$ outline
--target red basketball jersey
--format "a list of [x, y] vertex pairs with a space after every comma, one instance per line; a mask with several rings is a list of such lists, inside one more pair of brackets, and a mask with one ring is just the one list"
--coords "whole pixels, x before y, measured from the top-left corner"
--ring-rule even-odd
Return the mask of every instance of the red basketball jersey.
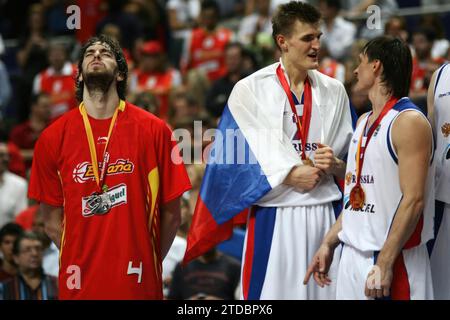
[[76, 108], [77, 104], [75, 92], [76, 92], [75, 79], [77, 74], [77, 70], [76, 66], [68, 62], [67, 62], [62, 69], [61, 74], [56, 74], [54, 68], [48, 68], [37, 75], [34, 81], [34, 86], [33, 90], [35, 94], [42, 92], [44, 92], [50, 95], [52, 102], [50, 110], [51, 115], [51, 119], [55, 119], [71, 109]]
[[204, 28], [197, 28], [192, 31], [190, 41], [187, 50], [183, 68], [186, 70], [197, 68], [204, 71], [210, 81], [215, 81], [226, 74], [225, 55], [225, 47], [231, 40], [233, 35], [231, 30], [224, 28], [220, 28], [212, 33], [207, 32]]
[[[171, 131], [163, 121], [127, 102], [124, 111], [119, 112], [108, 146], [109, 159], [104, 182], [108, 187], [108, 193], [112, 206], [108, 213], [101, 215], [91, 214], [87, 209], [86, 198], [98, 189], [93, 173], [88, 143], [81, 114], [78, 109], [72, 110], [54, 123], [43, 132], [36, 145], [29, 190], [30, 197], [47, 204], [64, 207], [63, 235], [61, 242], [59, 286], [61, 299], [162, 299], [160, 237], [160, 206], [178, 197], [191, 187], [185, 168], [178, 155], [175, 142], [171, 140]], [[104, 161], [102, 156], [111, 119], [97, 120], [89, 118], [97, 148], [98, 162]], [[172, 159], [172, 153], [177, 155], [177, 159]]]

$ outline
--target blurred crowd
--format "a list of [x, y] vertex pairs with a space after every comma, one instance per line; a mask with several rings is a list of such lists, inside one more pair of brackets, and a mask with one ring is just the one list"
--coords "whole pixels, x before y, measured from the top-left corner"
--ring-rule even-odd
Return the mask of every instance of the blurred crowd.
[[[129, 71], [127, 100], [165, 120], [174, 129], [187, 129], [191, 134], [193, 147], [205, 147], [209, 141], [194, 140], [194, 121], [201, 121], [201, 132], [216, 126], [235, 83], [258, 69], [279, 60], [279, 53], [272, 38], [271, 16], [278, 5], [286, 0], [81, 0], [42, 0], [16, 1], [0, 0], [0, 277], [0, 299], [46, 299], [57, 298], [58, 250], [45, 234], [38, 206], [27, 199], [27, 180], [33, 157], [33, 147], [42, 130], [66, 112], [79, 106], [74, 93], [77, 74], [77, 56], [83, 42], [95, 34], [106, 34], [120, 42], [127, 60]], [[384, 34], [399, 37], [409, 44], [414, 57], [410, 97], [417, 105], [426, 111], [426, 95], [431, 75], [441, 65], [450, 59], [449, 40], [450, 12], [438, 9], [448, 1], [430, 0], [403, 1], [399, 0], [310, 0], [311, 4], [316, 5], [322, 14], [322, 32], [320, 58], [320, 71], [342, 82], [358, 115], [370, 109], [367, 96], [354, 90], [353, 72], [359, 61], [358, 54], [368, 39]], [[183, 224], [168, 256], [164, 262], [165, 294], [170, 299], [236, 299], [240, 268], [240, 251], [234, 245], [225, 245], [206, 254], [186, 268], [179, 268], [186, 245], [186, 236], [201, 183], [204, 164], [187, 164], [193, 189], [184, 196], [182, 206]], [[80, 7], [81, 28], [71, 30], [68, 26], [66, 8], [74, 3]], [[375, 4], [382, 10], [378, 28], [372, 29], [364, 18], [367, 8]], [[421, 14], [401, 16], [402, 8], [436, 8]], [[243, 233], [238, 230], [231, 241], [243, 243]], [[46, 287], [36, 286], [36, 279], [45, 279]], [[201, 154], [191, 161], [201, 163]], [[20, 283], [26, 290], [16, 290]]]

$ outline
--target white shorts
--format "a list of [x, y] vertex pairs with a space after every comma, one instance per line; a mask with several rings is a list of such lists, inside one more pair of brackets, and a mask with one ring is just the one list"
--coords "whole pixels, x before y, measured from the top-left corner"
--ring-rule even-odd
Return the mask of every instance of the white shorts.
[[[450, 204], [441, 203], [441, 206], [436, 205], [436, 219], [442, 214], [442, 220], [439, 227], [431, 255], [431, 270], [433, 279], [434, 297], [439, 300], [450, 300], [450, 216]], [[437, 212], [440, 208], [441, 212]]]
[[[430, 266], [426, 245], [420, 245], [416, 247], [402, 251], [402, 256], [397, 259], [394, 268], [394, 277], [391, 286], [391, 296], [386, 299], [401, 300], [424, 300], [433, 299], [433, 293]], [[372, 251], [370, 252], [363, 252], [345, 244], [342, 250], [342, 254], [339, 267], [336, 292], [337, 299], [342, 300], [369, 300], [365, 295], [365, 286], [368, 275], [376, 261], [377, 253]]]
[[303, 280], [308, 266], [326, 234], [336, 220], [332, 204], [321, 205], [300, 207], [282, 207], [278, 208], [264, 207], [258, 207], [255, 213], [251, 214], [247, 229], [243, 257], [241, 283], [241, 298], [252, 300], [283, 299], [335, 299], [335, 287], [340, 249], [336, 250], [333, 264], [328, 275], [333, 281], [332, 285], [322, 289], [311, 279], [308, 285], [303, 285]]

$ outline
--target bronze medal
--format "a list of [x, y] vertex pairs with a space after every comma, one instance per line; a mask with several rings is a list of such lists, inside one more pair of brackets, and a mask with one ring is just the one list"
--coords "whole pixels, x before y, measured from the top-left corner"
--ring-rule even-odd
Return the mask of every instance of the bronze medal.
[[363, 188], [359, 185], [355, 185], [352, 189], [350, 193], [350, 203], [353, 209], [358, 210], [358, 209], [362, 209], [365, 202], [365, 196]]

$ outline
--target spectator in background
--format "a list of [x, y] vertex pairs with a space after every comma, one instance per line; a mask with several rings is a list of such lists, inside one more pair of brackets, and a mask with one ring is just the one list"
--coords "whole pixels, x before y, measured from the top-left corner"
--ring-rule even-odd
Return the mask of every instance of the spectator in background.
[[15, 219], [15, 223], [16, 223], [22, 227], [25, 231], [31, 231], [33, 227], [35, 216], [39, 208], [39, 204], [34, 204], [22, 211], [17, 215]]
[[199, 16], [200, 12], [201, 0], [168, 0], [167, 3], [166, 8], [168, 12], [170, 29], [174, 32], [174, 36], [176, 39], [183, 38], [188, 31], [193, 28], [197, 26]]
[[166, 12], [160, 1], [156, 0], [131, 0], [124, 6], [124, 11], [137, 18], [142, 26], [142, 37], [147, 40], [155, 40], [162, 44], [163, 48], [167, 49], [169, 44], [170, 38], [171, 37], [169, 23]]
[[14, 223], [8, 223], [0, 228], [0, 252], [2, 256], [2, 259], [0, 259], [0, 283], [14, 277], [17, 273], [17, 266], [14, 261], [13, 256], [13, 246], [16, 239], [22, 234], [23, 230], [20, 226]]
[[230, 94], [235, 84], [249, 74], [244, 70], [243, 61], [243, 53], [244, 49], [242, 45], [236, 41], [227, 45], [225, 52], [225, 61], [227, 70], [227, 74], [215, 81], [207, 92], [205, 102], [206, 109], [210, 115], [216, 118], [220, 117]]
[[340, 82], [344, 83], [346, 70], [344, 65], [330, 56], [328, 51], [325, 47], [321, 47], [319, 51], [319, 67], [318, 71], [322, 73], [340, 81]]
[[180, 87], [175, 90], [171, 98], [170, 112], [169, 115], [170, 120], [169, 122], [177, 128], [179, 127], [175, 124], [187, 118], [193, 121], [194, 119], [198, 119], [202, 109], [200, 104], [194, 95], [189, 92], [185, 91], [184, 87]]
[[126, 3], [125, 1], [119, 0], [107, 0], [108, 8], [108, 12], [106, 16], [99, 22], [96, 28], [96, 33], [100, 35], [100, 32], [106, 24], [113, 24], [119, 27], [123, 42], [122, 45], [129, 50], [133, 49], [134, 42], [139, 38], [143, 36], [143, 27], [139, 20], [134, 16], [124, 11], [123, 9]]
[[140, 51], [141, 55], [140, 59], [139, 66], [131, 75], [129, 91], [133, 94], [138, 94], [144, 92], [150, 92], [158, 99], [159, 111], [158, 116], [167, 121], [169, 109], [169, 95], [172, 89], [180, 85], [181, 83], [181, 76], [178, 70], [175, 69], [168, 66], [167, 59], [163, 52], [163, 48], [159, 42], [153, 41], [148, 41], [142, 46]]
[[214, 81], [225, 75], [226, 71], [224, 50], [226, 46], [232, 39], [234, 33], [228, 28], [218, 27], [218, 23], [220, 14], [218, 4], [213, 0], [206, 0], [201, 4], [200, 27], [193, 29], [188, 37], [183, 54], [181, 65], [184, 72], [187, 72], [192, 69], [197, 69], [206, 74], [210, 82]]
[[166, 2], [166, 10], [168, 14], [169, 24], [170, 29], [172, 32], [172, 41], [169, 47], [170, 50], [169, 55], [171, 63], [175, 66], [179, 67], [182, 49], [183, 48], [187, 37], [190, 32], [190, 30], [198, 26], [198, 20], [200, 12], [200, 0], [170, 0]]
[[407, 30], [407, 26], [406, 21], [403, 17], [397, 16], [392, 16], [386, 23], [385, 25], [384, 34], [390, 36], [399, 38], [406, 42], [408, 41], [409, 34]]
[[434, 60], [440, 58], [445, 57], [450, 45], [449, 40], [446, 39], [445, 30], [443, 23], [439, 16], [436, 14], [427, 14], [421, 16], [420, 19], [419, 26], [422, 28], [428, 28], [434, 31], [436, 36], [432, 46], [431, 55]]
[[353, 82], [354, 82], [354, 76], [353, 71], [355, 70], [359, 63], [359, 54], [362, 50], [367, 42], [367, 40], [361, 39], [359, 39], [354, 42], [351, 48], [350, 54], [348, 58], [346, 59], [344, 63], [345, 69], [345, 81], [344, 83], [347, 90], [347, 92], [349, 92]]
[[444, 58], [438, 58], [436, 59], [432, 58], [431, 52], [436, 36], [435, 32], [431, 29], [427, 28], [420, 28], [413, 32], [412, 37], [412, 45], [414, 50], [413, 67], [410, 91], [410, 96], [413, 101], [424, 110], [426, 110], [426, 96], [431, 77], [433, 73], [438, 67], [444, 63]]
[[236, 290], [239, 284], [240, 274], [240, 262], [234, 259], [218, 252], [215, 247], [203, 255], [189, 263], [184, 268], [180, 263], [176, 266], [170, 288], [168, 299], [179, 299], [199, 300], [203, 299], [210, 300], [216, 300], [220, 299], [229, 300], [234, 300]]
[[[41, 0], [41, 3], [44, 7], [46, 19], [46, 24], [49, 32], [52, 36], [73, 35], [75, 31], [71, 29], [67, 28], [67, 17], [66, 8], [74, 3], [73, 1], [65, 0]], [[81, 26], [84, 28], [84, 25]]]
[[[104, 25], [104, 26], [100, 32], [100, 34], [106, 35], [115, 40], [120, 44], [122, 44], [122, 35], [120, 29], [117, 25], [110, 23]], [[129, 70], [133, 70], [134, 68], [134, 62], [132, 58], [131, 52], [127, 49], [123, 47], [122, 46], [122, 50], [128, 65]]]
[[336, 60], [343, 60], [349, 53], [351, 46], [355, 39], [356, 32], [356, 28], [354, 24], [343, 19], [339, 14], [341, 7], [340, 0], [320, 0], [318, 7], [323, 19], [321, 30], [323, 32], [321, 40], [322, 46], [326, 47], [330, 56]]
[[9, 156], [8, 147], [5, 142], [0, 142], [0, 227], [11, 221], [13, 221], [14, 217], [27, 207], [27, 183], [25, 179], [8, 171]]
[[19, 50], [16, 59], [21, 71], [21, 77], [19, 81], [17, 90], [18, 120], [25, 121], [29, 115], [30, 101], [31, 97], [33, 80], [37, 74], [48, 66], [47, 55], [48, 39], [45, 23], [44, 10], [42, 4], [35, 4], [29, 7], [28, 18], [28, 25], [24, 33], [19, 40]]
[[272, 44], [272, 27], [270, 11], [270, 4], [271, 0], [261, 0], [256, 3], [256, 12], [253, 12], [242, 19], [239, 29], [238, 34], [238, 40], [244, 45], [256, 45], [258, 37], [268, 38], [270, 40], [270, 44]]
[[0, 61], [0, 116], [2, 115], [4, 111], [7, 107], [11, 97], [12, 93], [11, 85], [9, 79], [8, 73], [5, 66], [1, 60]]
[[14, 260], [18, 267], [18, 273], [15, 277], [0, 284], [0, 300], [56, 300], [58, 296], [57, 278], [49, 275], [45, 274], [42, 268], [43, 250], [43, 245], [38, 235], [31, 233], [24, 233], [16, 239], [14, 243], [13, 252]]
[[54, 120], [66, 112], [78, 106], [75, 94], [76, 89], [75, 87], [74, 80], [77, 74], [77, 67], [68, 60], [66, 49], [63, 44], [53, 43], [49, 46], [48, 59], [50, 66], [45, 70], [41, 72], [35, 77], [33, 85], [33, 94], [37, 95], [42, 92], [49, 94], [51, 99], [50, 114], [50, 119]]
[[33, 95], [30, 117], [26, 122], [19, 124], [12, 128], [9, 140], [15, 144], [20, 150], [22, 155], [26, 162], [27, 169], [31, 168], [31, 162], [33, 155], [34, 146], [39, 136], [49, 123], [50, 115], [50, 107], [51, 103], [50, 96], [46, 93], [42, 92], [34, 96]]
[[371, 110], [371, 106], [368, 95], [367, 93], [359, 90], [355, 89], [355, 85], [352, 85], [351, 89], [350, 90], [350, 101], [351, 105], [354, 109], [358, 117], [358, 118], [364, 114], [365, 113], [370, 111]]
[[381, 19], [380, 24], [381, 28], [371, 28], [369, 29], [366, 23], [367, 19], [360, 19], [358, 28], [359, 32], [358, 31], [359, 38], [370, 39], [374, 38], [383, 34], [384, 32], [384, 26], [386, 22], [393, 13], [398, 9], [398, 5], [396, 0], [342, 0], [342, 7], [345, 9], [346, 15], [350, 19], [366, 14], [367, 10], [370, 6], [375, 5], [380, 9], [381, 13]]
[[[24, 159], [21, 153], [19, 148], [13, 143], [10, 140], [7, 144], [9, 155], [9, 162], [8, 169], [10, 172], [15, 174], [21, 177], [26, 178], [27, 176], [26, 168], [26, 164]], [[2, 141], [6, 141], [8, 137], [4, 137], [0, 142]]]
[[96, 27], [99, 22], [103, 19], [107, 8], [106, 0], [77, 0], [77, 4], [80, 8], [80, 10], [83, 14], [81, 16], [81, 22], [82, 28], [76, 30], [76, 38], [79, 43], [83, 43], [87, 41], [96, 31]]
[[144, 91], [135, 95], [133, 102], [133, 104], [153, 114], [158, 114], [159, 112], [159, 102], [158, 100], [152, 93]]

